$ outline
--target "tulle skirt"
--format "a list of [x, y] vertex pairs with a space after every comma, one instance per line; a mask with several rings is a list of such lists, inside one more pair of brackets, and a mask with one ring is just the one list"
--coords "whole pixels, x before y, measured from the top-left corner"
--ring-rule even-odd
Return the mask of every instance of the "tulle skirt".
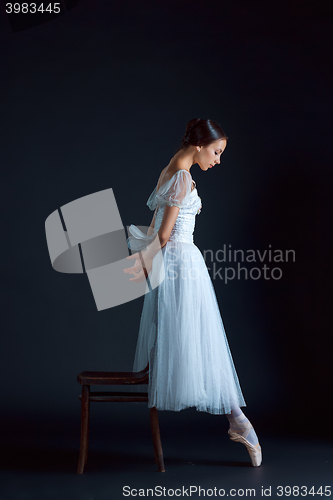
[[[211, 279], [201, 252], [195, 244], [169, 240], [162, 249], [165, 277], [158, 286], [145, 295], [133, 368], [134, 372], [143, 370], [149, 361], [148, 407], [155, 407], [159, 410], [179, 411], [191, 407], [214, 414], [223, 414], [230, 413], [233, 406], [246, 406], [242, 393], [227, 339]], [[131, 390], [141, 390], [138, 386]]]

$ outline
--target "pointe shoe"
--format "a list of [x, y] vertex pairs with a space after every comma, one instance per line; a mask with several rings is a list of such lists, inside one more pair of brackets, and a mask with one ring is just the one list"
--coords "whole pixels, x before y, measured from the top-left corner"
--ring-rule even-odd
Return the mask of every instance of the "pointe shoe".
[[[237, 433], [230, 427], [228, 431], [229, 436], [232, 441], [239, 442], [245, 445], [250, 456], [251, 460], [253, 466], [256, 467], [260, 466], [262, 461], [262, 453], [259, 441], [255, 446], [250, 443], [244, 436]], [[249, 421], [248, 421], [246, 425], [246, 429], [243, 435], [247, 436], [250, 431], [253, 427]]]

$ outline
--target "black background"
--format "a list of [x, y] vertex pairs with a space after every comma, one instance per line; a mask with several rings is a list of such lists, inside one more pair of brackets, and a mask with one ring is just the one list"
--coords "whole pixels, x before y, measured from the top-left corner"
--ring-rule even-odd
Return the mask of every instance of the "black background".
[[[295, 249], [296, 261], [277, 264], [284, 271], [281, 280], [212, 280], [247, 407], [243, 409], [259, 433], [297, 437], [332, 437], [329, 412], [332, 376], [332, 336], [329, 312], [332, 289], [329, 277], [330, 259], [331, 137], [332, 95], [332, 2], [319, 2], [145, 1], [110, 2], [81, 0], [76, 6], [51, 21], [27, 28], [12, 25], [2, 6], [1, 17], [2, 114], [1, 151], [2, 256], [1, 261], [2, 322], [1, 377], [1, 422], [9, 434], [9, 442], [21, 442], [29, 435], [37, 444], [46, 443], [51, 433], [56, 440], [68, 432], [74, 449], [78, 447], [80, 410], [76, 374], [83, 370], [131, 370], [135, 349], [143, 298], [98, 313], [86, 275], [60, 274], [52, 269], [46, 243], [44, 223], [50, 213], [72, 200], [112, 187], [124, 225], [149, 225], [153, 214], [145, 204], [162, 170], [178, 147], [188, 121], [195, 117], [210, 118], [219, 122], [230, 139], [219, 166], [204, 173], [196, 164], [191, 169], [203, 206], [196, 220], [195, 243], [201, 251], [231, 245], [233, 249]], [[192, 409], [176, 414], [162, 412], [160, 424], [183, 440], [193, 440], [193, 432], [207, 432], [207, 441], [227, 426], [225, 417], [199, 414]], [[139, 427], [147, 418], [146, 409], [132, 404], [128, 412], [119, 405], [97, 405], [92, 431], [97, 433], [102, 423], [116, 425], [120, 415], [127, 426], [134, 417]]]

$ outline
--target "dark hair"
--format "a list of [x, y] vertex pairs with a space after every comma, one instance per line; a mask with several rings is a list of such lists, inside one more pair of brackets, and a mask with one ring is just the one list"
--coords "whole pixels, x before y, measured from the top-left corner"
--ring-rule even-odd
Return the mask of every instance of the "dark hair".
[[228, 138], [221, 127], [220, 124], [215, 121], [208, 119], [194, 118], [187, 123], [186, 130], [182, 140], [180, 146], [177, 151], [187, 148], [189, 145], [200, 146], [204, 146], [221, 139], [227, 140]]

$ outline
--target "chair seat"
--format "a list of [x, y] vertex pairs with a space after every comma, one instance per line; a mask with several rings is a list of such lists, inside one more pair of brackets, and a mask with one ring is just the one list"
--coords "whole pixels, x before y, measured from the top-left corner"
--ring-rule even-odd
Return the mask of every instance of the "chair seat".
[[83, 371], [77, 375], [77, 381], [82, 385], [116, 385], [139, 384], [148, 384], [149, 380], [149, 376], [147, 371], [143, 370], [139, 372], [114, 372], [92, 371]]

